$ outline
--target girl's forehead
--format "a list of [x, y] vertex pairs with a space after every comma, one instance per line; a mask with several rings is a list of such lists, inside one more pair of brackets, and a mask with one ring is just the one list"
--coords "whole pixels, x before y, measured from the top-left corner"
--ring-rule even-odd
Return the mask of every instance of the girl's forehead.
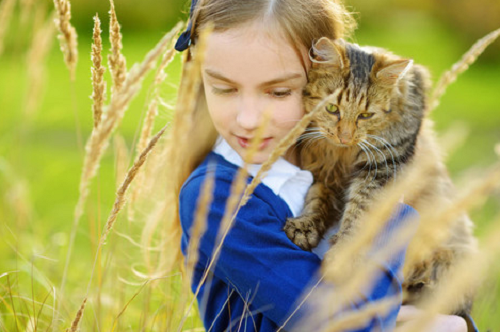
[[270, 79], [274, 76], [286, 73], [303, 73], [305, 78], [308, 67], [308, 52], [304, 46], [299, 51], [293, 46], [279, 29], [273, 29], [263, 24], [253, 23], [239, 26], [223, 31], [215, 31], [209, 36], [205, 55], [204, 68], [212, 71], [216, 71], [226, 76], [234, 76], [234, 80], [246, 78], [258, 80], [259, 76], [263, 80]]

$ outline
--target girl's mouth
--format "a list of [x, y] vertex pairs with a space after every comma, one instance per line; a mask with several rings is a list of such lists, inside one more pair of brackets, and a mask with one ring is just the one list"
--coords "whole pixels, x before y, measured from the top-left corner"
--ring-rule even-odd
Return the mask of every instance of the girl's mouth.
[[[241, 136], [236, 136], [239, 144], [241, 147], [245, 149], [250, 147], [252, 139], [248, 138], [240, 137]], [[272, 137], [267, 137], [269, 138], [264, 138], [261, 142], [258, 148], [258, 150], [262, 150], [267, 147], [272, 139]]]

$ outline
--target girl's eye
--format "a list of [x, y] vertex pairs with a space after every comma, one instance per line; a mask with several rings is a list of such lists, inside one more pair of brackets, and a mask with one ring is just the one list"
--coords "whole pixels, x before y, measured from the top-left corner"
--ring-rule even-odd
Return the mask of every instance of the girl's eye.
[[374, 113], [363, 113], [359, 114], [358, 118], [361, 119], [368, 119], [372, 117], [373, 117]]
[[273, 97], [282, 98], [283, 98], [292, 94], [292, 90], [290, 89], [284, 89], [280, 90], [272, 90], [269, 94], [273, 96]]
[[212, 92], [215, 94], [220, 95], [229, 94], [236, 91], [236, 89], [232, 88], [225, 88], [217, 87], [213, 86], [212, 88]]
[[331, 114], [339, 115], [337, 114], [339, 114], [339, 110], [337, 106], [333, 104], [330, 104], [325, 107], [327, 112]]

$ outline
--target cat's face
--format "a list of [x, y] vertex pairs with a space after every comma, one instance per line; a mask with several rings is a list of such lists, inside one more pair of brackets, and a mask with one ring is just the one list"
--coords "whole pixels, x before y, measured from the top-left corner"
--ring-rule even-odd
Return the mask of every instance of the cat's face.
[[[315, 45], [312, 50], [313, 67], [309, 73], [309, 82], [304, 91], [304, 100], [306, 112], [310, 112], [323, 99], [339, 88], [340, 92], [337, 99], [317, 112], [312, 126], [309, 130], [326, 138], [333, 144], [344, 147], [354, 146], [366, 140], [371, 135], [379, 136], [398, 116], [391, 111], [391, 97], [399, 80], [405, 73], [411, 65], [411, 60], [390, 59], [384, 54], [379, 54], [375, 51], [368, 53], [355, 45], [347, 44], [341, 40], [333, 42], [323, 37]], [[309, 136], [314, 137], [313, 132]]]

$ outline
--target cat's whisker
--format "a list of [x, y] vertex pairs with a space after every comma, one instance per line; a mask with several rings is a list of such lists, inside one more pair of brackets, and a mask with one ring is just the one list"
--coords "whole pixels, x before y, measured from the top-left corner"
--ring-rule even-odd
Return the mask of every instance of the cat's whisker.
[[364, 169], [365, 169], [367, 164], [369, 165], [369, 168], [367, 176], [365, 178], [365, 182], [367, 181], [372, 169], [372, 160], [370, 156], [369, 149], [368, 147], [361, 142], [357, 144], [363, 151], [367, 157], [367, 162], [363, 168]]
[[379, 149], [375, 146], [365, 140], [364, 143], [365, 143], [374, 149], [378, 153], [383, 157], [386, 168], [387, 179], [388, 177], [389, 179], [389, 168], [385, 154]]
[[317, 135], [319, 136], [316, 136], [312, 138], [305, 140], [306, 142], [307, 140], [305, 147], [304, 145], [304, 149], [310, 148], [308, 147], [317, 141], [322, 140], [320, 139], [324, 139], [326, 138], [322, 135]]
[[376, 180], [376, 177], [378, 172], [378, 168], [375, 156], [371, 150], [370, 147], [365, 145], [365, 146], [367, 150], [370, 154], [374, 163], [375, 167], [375, 171], [374, 175], [372, 179], [372, 181]]
[[397, 154], [397, 153], [394, 148], [388, 141], [381, 137], [374, 135], [366, 135], [380, 142], [386, 147], [387, 147], [389, 152], [391, 155], [393, 165], [394, 181], [396, 181], [397, 175], [397, 166], [395, 162], [394, 153], [395, 154]]

